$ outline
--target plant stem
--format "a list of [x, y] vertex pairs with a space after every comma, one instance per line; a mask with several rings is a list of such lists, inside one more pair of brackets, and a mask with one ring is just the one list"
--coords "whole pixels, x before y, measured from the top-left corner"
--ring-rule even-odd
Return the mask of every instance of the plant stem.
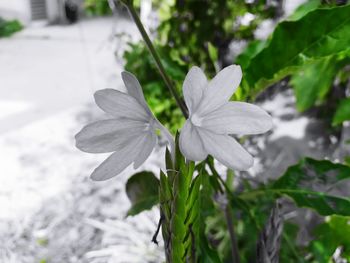
[[235, 236], [234, 227], [231, 210], [229, 205], [226, 205], [225, 209], [224, 211], [227, 224], [228, 230], [230, 237], [232, 248], [232, 257], [233, 263], [240, 263], [239, 253], [237, 243], [236, 237]]
[[155, 61], [159, 71], [163, 79], [171, 94], [172, 94], [181, 110], [185, 118], [188, 118], [188, 112], [186, 106], [178, 94], [172, 82], [167, 74], [163, 65], [145, 29], [133, 5], [133, 4], [128, 1], [128, 2], [124, 4], [126, 5], [142, 37], [145, 42], [148, 49]]
[[[232, 215], [231, 209], [229, 204], [226, 204], [224, 210], [225, 217], [231, 242], [232, 248], [231, 247], [232, 257], [233, 263], [240, 263], [239, 253], [238, 249], [237, 240], [235, 234]], [[208, 161], [207, 162], [212, 173], [222, 184], [225, 189], [226, 196], [229, 200], [233, 197], [233, 193], [232, 193], [230, 188], [228, 187], [226, 183], [220, 176], [216, 170], [212, 162]]]

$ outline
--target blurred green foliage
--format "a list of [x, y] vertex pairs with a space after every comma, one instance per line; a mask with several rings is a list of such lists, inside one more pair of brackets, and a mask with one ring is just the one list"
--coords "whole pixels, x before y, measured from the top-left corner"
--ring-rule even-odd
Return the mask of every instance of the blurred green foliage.
[[92, 16], [99, 16], [110, 15], [112, 12], [109, 6], [108, 1], [109, 0], [84, 0], [84, 10], [87, 15]]
[[3, 37], [8, 37], [17, 32], [23, 29], [23, 27], [21, 23], [17, 20], [6, 20], [0, 17], [0, 38]]
[[[316, 105], [327, 104], [332, 94], [332, 88], [337, 78], [345, 93], [345, 88], [348, 78], [339, 79], [339, 74], [348, 75], [346, 66], [350, 63], [350, 6], [329, 6], [317, 9], [321, 1], [309, 1], [298, 9], [290, 18], [278, 24], [270, 38], [266, 41], [251, 42], [235, 62], [243, 66], [242, 99], [253, 99], [260, 93], [286, 76], [291, 76], [290, 84], [294, 89], [297, 100], [296, 104], [299, 111], [305, 111]], [[343, 113], [346, 103], [342, 102], [339, 107], [342, 107], [333, 118], [333, 124], [337, 125], [350, 118], [349, 114]], [[328, 114], [335, 115], [332, 109]], [[332, 103], [339, 104], [339, 99]]]
[[348, 261], [350, 260], [350, 217], [346, 217], [336, 215], [325, 218], [325, 222], [316, 227], [314, 231], [315, 239], [309, 243], [309, 248], [312, 252], [314, 256], [314, 262], [331, 262], [333, 253], [336, 249], [340, 250], [342, 254], [344, 259]]

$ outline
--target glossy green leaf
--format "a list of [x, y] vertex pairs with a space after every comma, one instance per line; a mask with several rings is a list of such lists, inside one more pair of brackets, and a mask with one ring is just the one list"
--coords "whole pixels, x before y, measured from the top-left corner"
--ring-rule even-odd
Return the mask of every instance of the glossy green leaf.
[[350, 200], [349, 196], [339, 196], [327, 191], [343, 180], [350, 179], [350, 167], [345, 165], [333, 163], [327, 160], [316, 160], [309, 158], [305, 158], [297, 164], [288, 168], [286, 172], [276, 181], [270, 185], [262, 189], [248, 191], [238, 196], [244, 200], [253, 200], [261, 195], [274, 195], [275, 197], [284, 196], [288, 196], [295, 202], [297, 206], [310, 208], [316, 211], [321, 215], [337, 215], [350, 216]]
[[128, 215], [135, 215], [145, 210], [151, 209], [155, 205], [159, 202], [159, 181], [152, 172], [147, 172], [143, 172], [137, 173], [129, 178], [126, 184], [126, 192], [128, 197], [132, 204], [132, 207], [128, 210]]
[[310, 158], [305, 158], [297, 164], [293, 166], [289, 167], [282, 177], [281, 177], [273, 184], [273, 188], [278, 189], [296, 189], [300, 187], [300, 190], [308, 186], [316, 186], [316, 184], [320, 185], [329, 186], [334, 184], [342, 180], [346, 179], [350, 179], [350, 167], [339, 163], [334, 163], [330, 161], [326, 160], [317, 160]]
[[246, 88], [250, 88], [249, 94], [253, 96], [264, 88], [299, 69], [299, 67], [318, 59], [336, 54], [347, 53], [350, 46], [350, 5], [345, 6], [321, 9], [317, 9], [307, 14], [298, 20], [281, 22], [276, 28], [269, 42], [265, 48], [250, 60], [249, 64], [244, 70], [244, 81]]
[[338, 69], [338, 65], [334, 57], [330, 57], [328, 58], [322, 59], [306, 65], [301, 68], [296, 74], [294, 74], [290, 82], [294, 89], [297, 101], [296, 102], [297, 109], [300, 111], [304, 111], [308, 109], [315, 104], [318, 99], [323, 99], [330, 89], [332, 85], [336, 73]]
[[247, 68], [250, 63], [251, 59], [254, 57], [266, 46], [267, 42], [265, 41], [260, 40], [257, 40], [250, 42], [240, 55], [239, 54], [235, 60], [235, 64], [239, 64], [242, 68]]
[[348, 98], [340, 101], [340, 103], [337, 109], [333, 118], [333, 125], [338, 125], [345, 121], [350, 120], [350, 98]]
[[311, 208], [315, 210], [321, 215], [331, 215], [335, 214], [340, 215], [350, 215], [350, 201], [349, 197], [342, 197], [333, 195], [326, 192], [327, 188], [334, 185], [339, 182], [346, 179], [350, 179], [350, 167], [340, 164], [336, 164], [326, 160], [315, 160], [310, 158], [306, 158], [299, 163], [299, 164], [289, 167], [283, 176], [279, 178], [276, 182], [272, 184], [271, 191], [275, 193], [286, 195], [293, 199], [298, 206]]
[[312, 11], [318, 8], [321, 4], [321, 0], [308, 0], [303, 4], [298, 7], [294, 12], [293, 14], [288, 17], [288, 21], [297, 20], [301, 18], [311, 11]]

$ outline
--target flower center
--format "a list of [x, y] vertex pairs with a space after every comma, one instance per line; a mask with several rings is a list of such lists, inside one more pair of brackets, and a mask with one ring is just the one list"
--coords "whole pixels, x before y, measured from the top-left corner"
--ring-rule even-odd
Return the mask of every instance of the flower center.
[[196, 126], [201, 126], [203, 118], [197, 115], [198, 114], [193, 114], [190, 119], [192, 123]]

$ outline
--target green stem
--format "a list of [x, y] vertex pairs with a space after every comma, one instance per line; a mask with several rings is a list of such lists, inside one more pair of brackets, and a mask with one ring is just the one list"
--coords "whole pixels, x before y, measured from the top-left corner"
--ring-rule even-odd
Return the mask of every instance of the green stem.
[[188, 112], [186, 106], [181, 99], [172, 83], [172, 82], [167, 74], [158, 54], [155, 49], [137, 13], [133, 5], [129, 0], [125, 4], [127, 7], [142, 37], [145, 42], [148, 49], [155, 61], [159, 71], [166, 85], [171, 93], [175, 99], [183, 114], [185, 118], [188, 118]]
[[224, 212], [225, 213], [225, 217], [227, 224], [229, 234], [231, 242], [232, 248], [232, 257], [233, 263], [240, 263], [239, 252], [236, 238], [235, 233], [234, 226], [231, 209], [229, 205], [226, 205]]
[[284, 231], [283, 234], [282, 233], [284, 240], [285, 238], [286, 243], [290, 249], [293, 255], [296, 260], [300, 259], [300, 257], [296, 249], [295, 248], [293, 243], [289, 237]]
[[[239, 253], [236, 236], [235, 234], [233, 220], [232, 216], [232, 212], [229, 204], [228, 203], [224, 209], [225, 218], [227, 225], [230, 238], [232, 247], [231, 253], [232, 251], [232, 257], [233, 263], [240, 263]], [[233, 193], [232, 193], [230, 188], [228, 187], [226, 183], [220, 176], [217, 172], [212, 162], [208, 161], [207, 162], [212, 173], [222, 184], [225, 189], [225, 191], [226, 195], [230, 202], [233, 197]]]

